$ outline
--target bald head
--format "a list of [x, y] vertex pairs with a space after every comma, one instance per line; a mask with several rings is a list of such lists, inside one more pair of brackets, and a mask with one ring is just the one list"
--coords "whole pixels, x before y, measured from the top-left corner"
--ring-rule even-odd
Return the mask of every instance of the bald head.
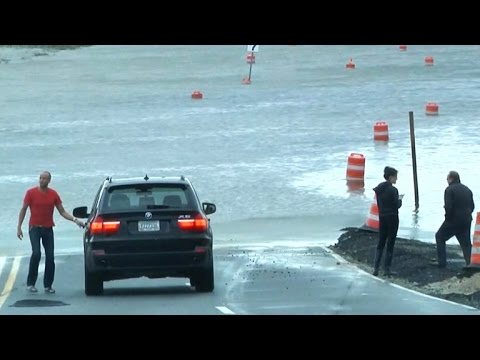
[[39, 184], [40, 188], [44, 190], [48, 188], [48, 185], [51, 180], [51, 173], [48, 171], [43, 171], [40, 175], [39, 180]]
[[458, 172], [454, 171], [450, 171], [447, 176], [447, 180], [449, 184], [454, 183], [460, 183], [460, 177]]

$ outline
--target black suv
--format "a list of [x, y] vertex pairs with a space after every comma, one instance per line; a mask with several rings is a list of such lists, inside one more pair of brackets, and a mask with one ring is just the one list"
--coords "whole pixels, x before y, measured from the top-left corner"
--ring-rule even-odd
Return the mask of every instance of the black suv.
[[149, 278], [178, 277], [188, 277], [192, 286], [199, 292], [211, 292], [214, 290], [213, 235], [207, 215], [216, 212], [216, 205], [207, 202], [201, 203], [190, 181], [183, 176], [176, 178], [150, 178], [146, 175], [144, 178], [116, 179], [109, 176], [98, 189], [90, 214], [86, 206], [73, 209], [73, 216], [80, 218], [87, 218], [84, 235], [85, 294], [90, 295], [98, 295], [103, 293], [103, 282], [107, 281], [145, 276]]

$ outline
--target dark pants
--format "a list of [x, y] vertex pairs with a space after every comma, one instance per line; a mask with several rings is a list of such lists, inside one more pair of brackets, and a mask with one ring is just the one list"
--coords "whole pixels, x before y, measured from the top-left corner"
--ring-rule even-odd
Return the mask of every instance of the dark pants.
[[386, 244], [387, 247], [385, 261], [384, 266], [386, 270], [389, 270], [392, 262], [393, 257], [393, 253], [395, 242], [397, 235], [399, 225], [399, 221], [398, 214], [394, 215], [380, 216], [379, 219], [379, 240], [377, 245], [374, 265], [375, 269], [379, 270], [382, 254]]
[[32, 248], [32, 254], [30, 259], [29, 270], [27, 280], [27, 286], [34, 286], [38, 277], [38, 269], [41, 257], [40, 239], [41, 240], [45, 251], [45, 269], [43, 282], [45, 288], [52, 286], [55, 272], [54, 251], [54, 235], [52, 227], [31, 227], [29, 231], [29, 235]]
[[471, 227], [471, 221], [466, 222], [462, 224], [455, 224], [450, 222], [444, 221], [443, 223], [435, 235], [438, 261], [438, 266], [445, 267], [447, 263], [446, 242], [454, 236], [456, 237], [461, 247], [466, 264], [466, 265], [470, 265], [471, 249], [472, 248], [470, 235]]

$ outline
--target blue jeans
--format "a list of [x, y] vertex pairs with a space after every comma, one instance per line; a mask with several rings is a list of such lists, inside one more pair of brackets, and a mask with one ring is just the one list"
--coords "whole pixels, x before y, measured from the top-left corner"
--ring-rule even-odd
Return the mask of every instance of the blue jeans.
[[32, 226], [29, 231], [29, 235], [32, 248], [32, 254], [30, 259], [29, 270], [27, 280], [27, 286], [34, 286], [38, 277], [38, 269], [41, 257], [40, 239], [41, 240], [45, 251], [45, 269], [43, 282], [45, 288], [52, 286], [55, 272], [54, 251], [54, 235], [52, 227], [38, 227]]

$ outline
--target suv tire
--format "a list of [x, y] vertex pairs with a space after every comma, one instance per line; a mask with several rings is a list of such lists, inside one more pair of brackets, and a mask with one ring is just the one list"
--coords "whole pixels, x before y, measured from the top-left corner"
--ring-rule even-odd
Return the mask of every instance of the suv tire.
[[204, 269], [198, 271], [195, 277], [193, 282], [195, 285], [194, 284], [196, 292], [213, 292], [214, 288], [214, 267], [213, 262], [212, 260], [210, 266]]
[[86, 263], [84, 267], [85, 273], [85, 294], [88, 296], [102, 295], [104, 289], [103, 285], [103, 281], [101, 277], [97, 274], [89, 272], [87, 268]]

